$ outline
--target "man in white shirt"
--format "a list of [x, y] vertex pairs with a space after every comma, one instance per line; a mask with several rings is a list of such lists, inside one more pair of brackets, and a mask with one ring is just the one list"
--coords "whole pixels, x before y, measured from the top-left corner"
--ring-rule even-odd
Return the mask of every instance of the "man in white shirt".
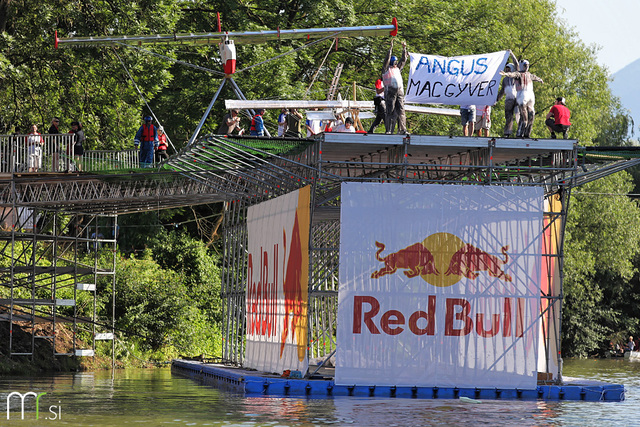
[[[307, 138], [309, 138], [322, 132], [322, 121], [320, 120], [313, 120], [307, 119], [306, 122], [307, 134]], [[316, 111], [319, 109], [315, 108], [312, 110]]]
[[402, 42], [403, 52], [400, 61], [394, 56], [392, 56], [393, 46], [393, 38], [390, 49], [384, 63], [382, 73], [382, 78], [385, 90], [384, 96], [386, 105], [386, 114], [385, 121], [386, 133], [394, 133], [396, 121], [398, 124], [398, 134], [406, 134], [406, 117], [404, 109], [404, 86], [401, 72], [406, 62], [408, 55], [407, 53], [406, 42]]
[[280, 115], [278, 117], [278, 134], [277, 132], [278, 137], [283, 137], [286, 130], [287, 109], [283, 108], [282, 107]]

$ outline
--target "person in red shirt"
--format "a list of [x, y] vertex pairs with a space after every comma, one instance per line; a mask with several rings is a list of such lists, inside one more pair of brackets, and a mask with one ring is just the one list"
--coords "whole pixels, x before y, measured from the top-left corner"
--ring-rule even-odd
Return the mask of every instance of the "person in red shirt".
[[556, 139], [556, 133], [562, 133], [564, 139], [567, 139], [567, 134], [571, 125], [570, 120], [571, 113], [565, 104], [565, 99], [562, 97], [557, 97], [554, 105], [550, 110], [546, 117], [545, 123], [550, 130], [552, 139]]
[[158, 145], [155, 151], [156, 163], [160, 163], [163, 161], [168, 159], [167, 148], [168, 148], [167, 143], [167, 139], [164, 129], [161, 125], [157, 130], [158, 136]]

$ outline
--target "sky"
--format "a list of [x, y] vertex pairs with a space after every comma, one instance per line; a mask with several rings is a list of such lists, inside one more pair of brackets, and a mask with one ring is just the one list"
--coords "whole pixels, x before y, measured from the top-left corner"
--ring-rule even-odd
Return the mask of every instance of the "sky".
[[599, 63], [607, 67], [611, 75], [640, 58], [640, 43], [638, 39], [638, 28], [640, 24], [640, 0], [556, 0], [558, 8], [558, 15], [566, 21], [569, 27], [573, 27], [578, 33], [583, 42], [588, 45], [595, 44], [601, 46], [598, 56]]

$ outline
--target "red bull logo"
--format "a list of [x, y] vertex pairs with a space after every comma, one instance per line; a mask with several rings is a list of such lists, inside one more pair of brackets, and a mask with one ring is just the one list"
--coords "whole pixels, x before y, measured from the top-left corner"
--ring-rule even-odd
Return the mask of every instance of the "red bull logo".
[[508, 255], [509, 245], [503, 246], [501, 250], [504, 260], [483, 250], [463, 241], [458, 237], [449, 233], [434, 233], [421, 242], [413, 244], [405, 248], [382, 257], [381, 253], [385, 250], [385, 244], [376, 241], [375, 244], [378, 249], [375, 256], [377, 260], [384, 263], [384, 267], [372, 273], [371, 278], [376, 279], [388, 274], [394, 274], [400, 268], [407, 278], [419, 277], [434, 286], [441, 287], [451, 286], [459, 281], [463, 277], [474, 280], [479, 276], [481, 272], [485, 272], [490, 276], [508, 282], [512, 282], [512, 276], [504, 272], [503, 267], [510, 260]]
[[[287, 338], [290, 332], [292, 340], [297, 339], [297, 353], [299, 361], [305, 360], [307, 341], [307, 316], [308, 294], [308, 254], [302, 248], [307, 249], [308, 245], [303, 246], [298, 217], [298, 210], [296, 212], [285, 276], [283, 286], [285, 312], [284, 317], [284, 326], [280, 342], [280, 357], [282, 358]], [[283, 229], [283, 237], [286, 253], [286, 234]]]
[[385, 250], [385, 245], [376, 241], [375, 244], [379, 249], [376, 253], [376, 260], [384, 263], [384, 267], [376, 272], [372, 273], [371, 277], [375, 279], [388, 274], [393, 274], [399, 269], [405, 269], [404, 273], [408, 278], [412, 278], [421, 275], [433, 274], [438, 275], [439, 273], [435, 266], [435, 259], [431, 252], [421, 243], [416, 243], [406, 248], [390, 254], [383, 258], [379, 255]]
[[[291, 339], [296, 341], [298, 361], [302, 362], [306, 358], [308, 321], [307, 317], [308, 305], [309, 246], [308, 231], [310, 224], [310, 187], [307, 186], [299, 190], [298, 201], [292, 233], [283, 285], [284, 303], [285, 312], [283, 329], [280, 344], [280, 358], [282, 358], [288, 335], [291, 334]], [[285, 247], [285, 258], [287, 252], [286, 233], [283, 229], [283, 240]]]
[[[269, 234], [269, 238], [262, 241], [263, 245], [253, 247], [248, 255], [246, 313], [248, 342], [270, 343], [269, 350], [288, 363], [293, 363], [292, 356], [302, 362], [306, 360], [308, 319], [309, 234], [310, 218], [310, 187], [299, 189], [295, 212], [284, 219], [277, 217], [274, 221], [278, 228], [269, 223], [261, 223], [262, 229], [269, 224], [274, 232]], [[257, 356], [253, 354], [249, 357], [264, 357], [263, 353]], [[287, 206], [287, 213], [294, 206]], [[281, 235], [277, 230], [282, 226]]]

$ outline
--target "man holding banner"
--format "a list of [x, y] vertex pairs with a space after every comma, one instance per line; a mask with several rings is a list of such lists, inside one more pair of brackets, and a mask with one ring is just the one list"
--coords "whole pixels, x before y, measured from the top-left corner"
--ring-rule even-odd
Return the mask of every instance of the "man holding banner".
[[384, 84], [386, 109], [385, 124], [386, 134], [394, 133], [396, 121], [398, 122], [398, 134], [404, 134], [407, 132], [406, 127], [406, 118], [404, 108], [405, 95], [404, 94], [404, 86], [401, 72], [407, 60], [407, 56], [406, 42], [402, 42], [403, 50], [402, 56], [399, 62], [396, 57], [392, 55], [393, 47], [393, 38], [390, 49], [384, 63], [382, 74], [382, 79]]
[[516, 99], [519, 112], [519, 120], [517, 132], [517, 137], [525, 138], [529, 139], [535, 116], [535, 96], [533, 86], [533, 81], [544, 83], [541, 78], [529, 72], [529, 60], [521, 60], [518, 67], [519, 71], [515, 72], [500, 72], [503, 76], [515, 78], [517, 94]]

